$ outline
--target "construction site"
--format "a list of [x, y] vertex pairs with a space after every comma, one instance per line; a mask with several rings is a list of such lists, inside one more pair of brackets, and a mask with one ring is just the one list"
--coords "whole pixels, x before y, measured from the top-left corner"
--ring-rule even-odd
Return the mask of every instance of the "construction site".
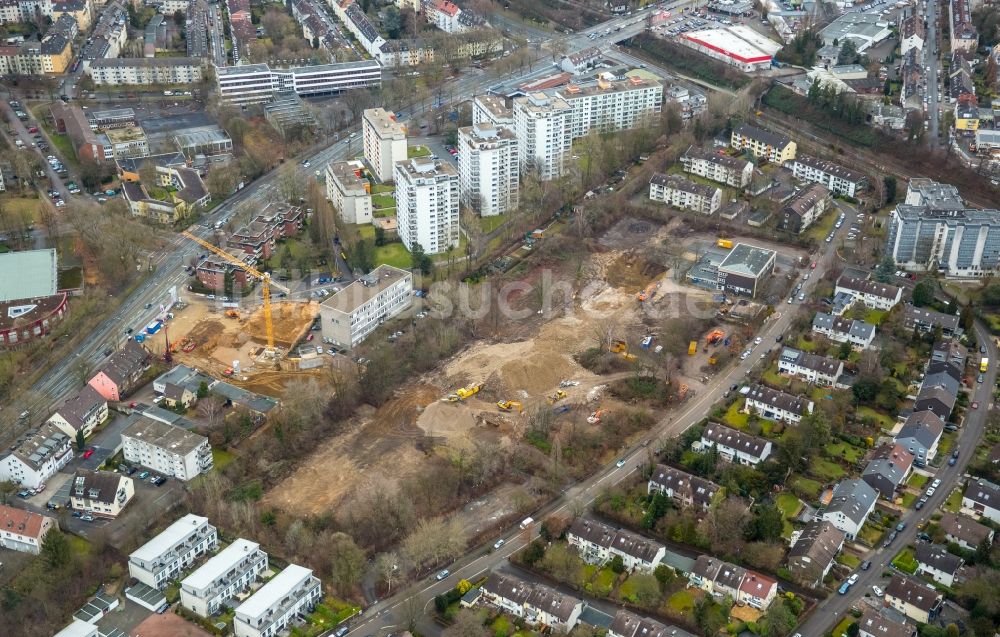
[[[529, 319], [505, 322], [494, 336], [475, 341], [432, 372], [414, 379], [379, 409], [363, 408], [350, 428], [321, 447], [289, 477], [265, 495], [266, 505], [313, 514], [331, 510], [358, 487], [368, 474], [404, 480], [425, 460], [428, 446], [447, 457], [484, 443], [508, 445], [521, 441], [533, 420], [543, 413], [551, 414], [556, 432], [563, 426], [599, 428], [609, 413], [634, 407], [613, 395], [610, 386], [649, 368], [657, 358], [668, 361], [675, 401], [695, 393], [709, 379], [716, 352], [736, 350], [745, 338], [720, 330], [699, 335], [705, 342], [690, 349], [685, 338], [681, 356], [666, 354], [659, 333], [673, 320], [691, 319], [684, 308], [700, 308], [711, 316], [717, 304], [711, 291], [697, 289], [675, 281], [666, 261], [653, 258], [669, 235], [669, 228], [645, 221], [625, 220], [616, 225], [592, 247], [572, 284], [572, 298], [550, 316], [532, 312]], [[577, 356], [595, 346], [620, 359], [618, 371], [599, 375], [579, 364]], [[533, 308], [536, 296], [525, 293], [511, 305]], [[540, 268], [527, 272], [521, 281], [536, 285], [541, 278]], [[501, 512], [511, 504], [499, 496], [489, 510]]]

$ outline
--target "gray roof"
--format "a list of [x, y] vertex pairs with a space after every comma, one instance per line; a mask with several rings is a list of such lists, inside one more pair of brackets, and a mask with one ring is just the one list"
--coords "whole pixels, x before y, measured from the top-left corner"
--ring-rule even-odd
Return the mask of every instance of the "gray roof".
[[696, 183], [680, 175], [660, 173], [655, 173], [650, 180], [651, 183], [667, 188], [689, 193], [708, 198], [712, 198], [719, 189], [714, 187]]
[[751, 163], [744, 159], [700, 148], [692, 145], [687, 150], [681, 158], [682, 163], [686, 160], [702, 160], [734, 170], [742, 172], [747, 165], [751, 165]]
[[111, 355], [102, 366], [100, 370], [117, 385], [121, 385], [144, 368], [150, 357], [149, 353], [143, 346], [132, 339], [128, 339], [123, 348]]
[[833, 526], [830, 522], [818, 519], [814, 519], [808, 523], [799, 536], [796, 542], [790, 549], [788, 555], [790, 571], [797, 571], [817, 569], [817, 573], [821, 573], [833, 560], [842, 546], [846, 536], [843, 532]]
[[894, 300], [900, 293], [900, 288], [896, 286], [875, 281], [845, 276], [841, 276], [836, 285], [840, 288], [844, 288], [850, 291], [879, 297], [888, 300]]
[[896, 441], [902, 445], [902, 441], [911, 439], [915, 440], [927, 449], [931, 448], [944, 431], [944, 421], [939, 416], [928, 410], [915, 412], [911, 414], [895, 437]]
[[918, 394], [917, 399], [914, 405], [914, 411], [931, 411], [942, 419], [947, 419], [950, 415], [954, 407], [957, 398], [956, 394], [945, 387], [941, 385], [930, 385], [924, 384]]
[[702, 437], [715, 443], [723, 445], [762, 460], [762, 455], [769, 442], [766, 440], [717, 423], [709, 423], [702, 432]]
[[863, 480], [886, 497], [891, 497], [895, 490], [902, 481], [906, 474], [904, 468], [899, 464], [893, 462], [889, 459], [883, 458], [876, 458], [871, 460], [862, 473]]
[[863, 614], [858, 623], [861, 630], [870, 635], [878, 637], [916, 637], [917, 631], [914, 626], [903, 621], [897, 621], [884, 616], [878, 611], [863, 603]]
[[801, 416], [811, 412], [812, 403], [803, 397], [797, 396], [759, 384], [755, 384], [750, 386], [747, 398], [770, 406], [779, 409], [790, 412], [796, 415]]
[[81, 429], [87, 420], [97, 411], [107, 404], [106, 399], [102, 396], [90, 385], [86, 385], [80, 391], [66, 399], [54, 413], [59, 415], [76, 430]]
[[[859, 172], [852, 170], [830, 161], [810, 156], [798, 154], [792, 163], [796, 163], [819, 170], [837, 177], [854, 183], [858, 183], [866, 179], [865, 175]], [[864, 68], [859, 65], [849, 65], [845, 66], [834, 67], [833, 71], [864, 70]]]
[[1000, 486], [982, 478], [969, 481], [964, 493], [964, 497], [984, 506], [995, 509], [1000, 509]]
[[737, 243], [719, 266], [719, 269], [735, 274], [757, 278], [765, 274], [768, 267], [772, 265], [776, 255], [775, 251], [742, 243]]
[[42, 249], [3, 253], [0, 257], [0, 301], [34, 298], [55, 295], [57, 288], [57, 254], [55, 249]]
[[705, 507], [711, 504], [712, 499], [721, 487], [711, 481], [659, 463], [654, 470], [650, 480], [654, 483], [672, 491], [683, 499], [691, 499], [695, 504]]
[[950, 554], [944, 546], [931, 544], [926, 542], [917, 542], [915, 550], [915, 556], [919, 564], [924, 565], [944, 573], [953, 574], [962, 566], [963, 561], [960, 557]]
[[954, 331], [959, 327], [960, 317], [956, 315], [951, 315], [925, 308], [918, 308], [909, 303], [904, 306], [903, 313], [903, 326], [910, 329], [915, 325], [922, 325], [932, 327], [939, 325], [945, 330]]
[[254, 412], [261, 414], [265, 414], [275, 408], [279, 404], [276, 399], [250, 392], [224, 382], [219, 381], [211, 385], [211, 391], [215, 393], [231, 400], [234, 404], [242, 406]]
[[70, 482], [70, 496], [110, 504], [116, 501], [120, 485], [126, 480], [130, 479], [116, 472], [100, 471], [91, 471], [83, 469], [78, 469]]
[[873, 324], [858, 320], [846, 319], [841, 317], [837, 317], [827, 313], [820, 312], [814, 317], [813, 326], [814, 329], [823, 329], [849, 335], [857, 339], [867, 341], [874, 337], [876, 328]]
[[894, 597], [919, 609], [926, 611], [932, 611], [943, 598], [943, 595], [928, 585], [913, 578], [903, 576], [895, 573], [885, 592], [887, 597]]
[[813, 184], [795, 194], [792, 199], [785, 204], [783, 211], [791, 212], [801, 217], [806, 215], [821, 202], [827, 199], [830, 194], [830, 190], [819, 184]]
[[609, 629], [609, 635], [616, 637], [694, 637], [687, 632], [673, 626], [665, 625], [653, 619], [642, 617], [624, 609], [618, 611]]
[[179, 67], [183, 66], [200, 67], [205, 61], [200, 58], [178, 57], [148, 58], [143, 57], [141, 58], [105, 58], [94, 60], [91, 64], [91, 68], [126, 68], [141, 67], [146, 68], [169, 67]]
[[839, 374], [843, 364], [842, 361], [802, 351], [788, 347], [784, 347], [781, 352], [780, 359], [789, 363], [831, 376], [835, 376]]
[[784, 135], [755, 127], [748, 124], [742, 124], [734, 131], [739, 135], [750, 138], [762, 143], [781, 149], [793, 141], [788, 137]]
[[945, 512], [938, 522], [938, 526], [948, 535], [971, 546], [977, 546], [985, 539], [991, 536], [992, 530], [988, 527], [964, 515]]
[[862, 479], [844, 479], [834, 489], [832, 500], [824, 512], [840, 512], [859, 525], [863, 523], [871, 509], [878, 496], [877, 492]]

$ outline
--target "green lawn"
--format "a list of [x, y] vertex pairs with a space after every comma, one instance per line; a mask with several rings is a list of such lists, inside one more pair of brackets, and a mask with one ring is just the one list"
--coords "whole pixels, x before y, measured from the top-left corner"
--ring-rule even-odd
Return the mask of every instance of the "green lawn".
[[944, 509], [949, 512], [956, 513], [960, 510], [962, 501], [962, 491], [959, 489], [955, 489], [948, 497], [944, 505]]
[[802, 509], [803, 505], [799, 498], [793, 494], [785, 492], [778, 495], [775, 500], [775, 503], [786, 519], [790, 519], [796, 517]]
[[852, 464], [857, 463], [864, 454], [864, 450], [860, 448], [842, 441], [827, 444], [824, 450], [829, 457], [837, 459], [843, 459]]
[[384, 208], [373, 211], [373, 217], [378, 218], [396, 217], [396, 207], [391, 207], [389, 208]]
[[810, 475], [821, 479], [827, 482], [838, 480], [845, 476], [845, 472], [839, 464], [822, 458], [816, 458], [811, 463], [808, 471]]
[[887, 313], [886, 311], [872, 309], [864, 314], [864, 320], [877, 326], [881, 324], [885, 317]]
[[42, 205], [42, 199], [35, 197], [19, 197], [11, 195], [0, 196], [0, 205], [6, 214], [11, 214], [13, 219], [20, 219], [23, 215], [29, 218], [34, 222], [38, 222], [38, 210], [40, 205]]
[[859, 532], [857, 538], [870, 546], [876, 546], [881, 539], [883, 531], [872, 526], [866, 523]]
[[832, 637], [845, 637], [847, 634], [848, 627], [856, 621], [854, 617], [849, 615], [838, 623], [831, 633]]
[[833, 228], [836, 222], [838, 215], [833, 211], [824, 215], [810, 228], [806, 232], [806, 238], [822, 243]]
[[495, 215], [484, 217], [478, 216], [476, 217], [483, 232], [487, 234], [493, 231], [504, 223], [509, 218], [503, 215]]
[[941, 437], [937, 451], [936, 460], [944, 460], [949, 456], [953, 447], [957, 436], [957, 432], [946, 432]]
[[233, 461], [235, 457], [232, 452], [217, 447], [213, 447], [212, 450], [214, 468], [219, 471], [221, 471]]
[[795, 347], [803, 351], [810, 352], [814, 352], [817, 346], [815, 341], [807, 341], [804, 337], [800, 336], [797, 340]]
[[915, 573], [918, 567], [913, 551], [910, 547], [906, 547], [895, 556], [891, 563], [896, 568], [911, 575]]
[[396, 202], [395, 198], [389, 195], [381, 194], [375, 194], [371, 196], [374, 209], [393, 208], [396, 206]]
[[683, 589], [672, 594], [666, 601], [667, 606], [681, 615], [685, 615], [694, 611], [695, 605], [695, 599], [690, 591]]
[[902, 496], [902, 506], [907, 509], [913, 506], [918, 497], [916, 494], [910, 493], [904, 493]]
[[745, 401], [737, 399], [728, 409], [723, 417], [724, 423], [731, 427], [742, 430], [747, 430], [748, 422], [749, 415], [739, 411]]
[[890, 417], [867, 406], [859, 406], [856, 411], [856, 413], [859, 419], [863, 419], [867, 417], [874, 419], [882, 429], [891, 429], [893, 426], [893, 419]]
[[837, 562], [846, 566], [852, 570], [856, 568], [860, 565], [861, 560], [852, 554], [844, 552], [838, 554], [836, 560]]
[[395, 188], [393, 185], [381, 184], [372, 184], [371, 191], [373, 195], [381, 193], [390, 192], [394, 192]]
[[595, 595], [605, 597], [610, 594], [614, 586], [617, 576], [610, 568], [604, 567], [598, 571], [593, 581], [593, 591]]
[[419, 145], [413, 146], [408, 146], [407, 151], [408, 158], [425, 157], [431, 155], [431, 151], [427, 147]]
[[776, 365], [771, 365], [762, 375], [762, 379], [766, 384], [780, 388], [789, 386], [790, 380], [788, 377], [784, 377], [778, 374]]
[[801, 497], [813, 502], [818, 499], [823, 486], [819, 482], [800, 476], [795, 476], [789, 483], [792, 490]]
[[451, 250], [434, 255], [432, 255], [433, 260], [438, 264], [445, 263], [452, 257], [457, 258], [455, 259], [466, 257], [466, 250], [467, 240], [464, 234], [459, 234], [459, 245]]
[[929, 479], [927, 476], [917, 473], [912, 473], [906, 484], [908, 486], [918, 490], [922, 490], [922, 489]]
[[[395, 242], [374, 248], [375, 257], [374, 260], [376, 264], [386, 264], [403, 269], [409, 269], [412, 265], [412, 259], [410, 254], [401, 242]], [[374, 241], [374, 226], [368, 225], [357, 226], [360, 234], [363, 239]]]

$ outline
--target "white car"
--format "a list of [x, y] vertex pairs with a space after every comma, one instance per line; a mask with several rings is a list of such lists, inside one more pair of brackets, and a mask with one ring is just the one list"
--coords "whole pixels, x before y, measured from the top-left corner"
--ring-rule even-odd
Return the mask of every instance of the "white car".
[[941, 480], [939, 479], [935, 479], [932, 483], [932, 488], [938, 488], [941, 484]]
[[855, 573], [850, 576], [848, 580], [849, 584], [853, 586], [858, 581], [859, 577], [860, 576], [856, 573]]
[[932, 486], [927, 489], [925, 493], [926, 496], [929, 497], [933, 496], [936, 490], [936, 488]]
[[754, 343], [757, 345], [761, 344], [762, 342], [762, 338], [758, 336], [754, 339]]
[[55, 201], [55, 206], [58, 208], [64, 207], [66, 204], [64, 200], [60, 199], [59, 199]]
[[875, 596], [880, 598], [884, 596], [884, 591], [878, 586], [873, 584], [872, 589], [872, 590], [875, 595]]

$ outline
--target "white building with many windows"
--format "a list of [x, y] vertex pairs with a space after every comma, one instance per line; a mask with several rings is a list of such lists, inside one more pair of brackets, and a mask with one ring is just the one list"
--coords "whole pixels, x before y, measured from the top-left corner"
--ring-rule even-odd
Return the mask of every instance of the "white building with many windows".
[[807, 382], [815, 383], [819, 385], [832, 386], [843, 373], [843, 361], [838, 360], [787, 347], [783, 347], [778, 359], [778, 372], [782, 374], [788, 374], [799, 378]]
[[721, 205], [722, 194], [720, 189], [695, 183], [680, 175], [657, 173], [650, 179], [649, 196], [650, 200], [667, 204], [676, 208], [693, 211], [706, 215], [712, 215]]
[[754, 167], [753, 163], [743, 159], [705, 150], [691, 146], [680, 159], [685, 171], [692, 174], [737, 188], [744, 188], [750, 185]]
[[43, 424], [35, 434], [29, 436], [17, 446], [0, 456], [0, 481], [9, 481], [32, 490], [43, 484], [70, 461], [74, 455], [72, 450], [73, 438], [52, 424]]
[[183, 481], [187, 481], [210, 470], [213, 465], [212, 451], [207, 438], [186, 430], [180, 427], [142, 416], [137, 421], [124, 429], [121, 433], [124, 457], [127, 462], [139, 464], [165, 476], [171, 476]]
[[859, 192], [867, 188], [868, 182], [867, 177], [863, 174], [826, 160], [804, 155], [800, 155], [786, 164], [796, 178], [805, 181], [821, 184], [834, 194], [856, 197]]
[[381, 65], [374, 59], [310, 66], [294, 67], [282, 69], [272, 69], [266, 64], [249, 64], [238, 66], [214, 67], [216, 78], [216, 86], [222, 102], [238, 106], [271, 103], [275, 98], [275, 93], [290, 91], [301, 97], [335, 94], [348, 90], [360, 88], [377, 87], [381, 85]]
[[94, 60], [87, 66], [86, 72], [97, 86], [115, 86], [165, 84], [193, 84], [201, 81], [203, 76], [202, 68], [203, 60], [199, 58], [167, 58], [106, 58]]
[[395, 119], [395, 115], [386, 111], [382, 107], [364, 110], [362, 126], [364, 156], [366, 161], [378, 179], [383, 182], [391, 181], [394, 177], [393, 171], [396, 163], [407, 159], [406, 127]]
[[73, 510], [104, 518], [116, 518], [134, 497], [134, 483], [132, 478], [111, 471], [90, 471], [80, 468], [74, 475], [70, 483], [70, 506]]
[[514, 98], [513, 108], [514, 118], [514, 128], [517, 139], [520, 165], [522, 171], [535, 171], [541, 180], [551, 180], [562, 176], [565, 170], [566, 162], [571, 153], [571, 125], [573, 109], [565, 100], [559, 97], [551, 97], [542, 92]]
[[239, 538], [206, 562], [182, 581], [180, 589], [180, 600], [183, 607], [203, 617], [209, 617], [221, 609], [226, 601], [246, 592], [268, 567], [268, 555], [254, 542]]
[[214, 550], [218, 544], [217, 529], [208, 523], [208, 518], [189, 514], [176, 521], [155, 537], [131, 554], [129, 558], [129, 575], [152, 588], [162, 589], [179, 576], [183, 570], [191, 566], [197, 558]]
[[327, 197], [336, 209], [342, 221], [349, 224], [371, 224], [373, 217], [373, 207], [369, 181], [360, 177], [363, 166], [358, 160], [330, 162], [326, 169], [326, 181]]
[[294, 564], [290, 565], [271, 579], [248, 599], [235, 609], [234, 630], [236, 637], [273, 637], [287, 628], [298, 615], [311, 612], [322, 597], [322, 588], [320, 580], [314, 576], [312, 570]]
[[266, 64], [251, 64], [238, 66], [215, 67], [216, 83], [221, 101], [238, 106], [268, 103], [273, 100], [276, 88], [272, 72]]
[[483, 123], [458, 129], [458, 145], [459, 190], [461, 201], [484, 217], [502, 214], [517, 209], [519, 188], [519, 165], [517, 139], [512, 129]]
[[595, 79], [587, 82], [575, 83], [554, 90], [571, 108], [570, 137], [574, 139], [586, 136], [592, 131], [603, 132], [632, 129], [660, 113], [663, 100], [663, 86], [660, 82], [640, 76], [616, 77], [609, 73], [602, 73]]
[[426, 254], [435, 254], [447, 251], [459, 245], [459, 174], [451, 164], [426, 157], [396, 162], [394, 173], [397, 213], [398, 234], [405, 247], [412, 252], [415, 245], [419, 244]]
[[350, 349], [362, 342], [367, 336], [384, 322], [398, 315], [410, 306], [413, 293], [413, 282], [411, 273], [383, 263], [367, 275], [353, 282], [343, 289], [324, 300], [320, 307], [321, 329], [324, 339], [338, 347]]
[[723, 460], [740, 464], [755, 466], [769, 457], [772, 452], [772, 445], [770, 441], [715, 423], [710, 422], [705, 426], [700, 441], [696, 442], [702, 451], [715, 447]]
[[474, 99], [472, 112], [473, 120], [473, 124], [491, 124], [497, 127], [504, 127], [513, 129], [514, 125], [513, 110], [507, 106], [503, 97], [492, 95], [477, 95]]
[[44, 537], [50, 530], [58, 528], [56, 520], [50, 517], [0, 504], [0, 547], [7, 549], [39, 555]]

